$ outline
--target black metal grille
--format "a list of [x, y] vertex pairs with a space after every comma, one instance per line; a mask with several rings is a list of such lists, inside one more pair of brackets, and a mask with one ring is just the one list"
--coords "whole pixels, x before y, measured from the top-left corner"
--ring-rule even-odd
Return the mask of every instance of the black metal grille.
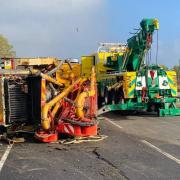
[[6, 119], [6, 123], [10, 123], [20, 121], [27, 121], [28, 119], [28, 98], [27, 94], [22, 91], [22, 85], [17, 83], [14, 81], [9, 80], [5, 80], [5, 103]]

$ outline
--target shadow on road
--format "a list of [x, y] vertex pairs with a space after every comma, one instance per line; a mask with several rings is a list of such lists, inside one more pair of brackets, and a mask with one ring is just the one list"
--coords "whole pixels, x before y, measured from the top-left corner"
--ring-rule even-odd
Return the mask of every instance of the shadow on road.
[[104, 113], [101, 117], [109, 118], [113, 120], [119, 120], [117, 121], [126, 120], [138, 120], [138, 118], [135, 119], [131, 117], [157, 117], [157, 113], [152, 112], [136, 111], [112, 111], [110, 112]]

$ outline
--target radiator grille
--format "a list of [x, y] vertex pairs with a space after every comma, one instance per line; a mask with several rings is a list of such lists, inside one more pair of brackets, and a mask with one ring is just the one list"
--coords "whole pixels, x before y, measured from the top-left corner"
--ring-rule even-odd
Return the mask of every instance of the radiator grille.
[[19, 121], [27, 121], [28, 119], [28, 97], [26, 93], [22, 91], [22, 86], [26, 85], [24, 84], [18, 84], [14, 81], [10, 81], [8, 79], [5, 83], [5, 105], [6, 117], [6, 121], [7, 123], [11, 123]]

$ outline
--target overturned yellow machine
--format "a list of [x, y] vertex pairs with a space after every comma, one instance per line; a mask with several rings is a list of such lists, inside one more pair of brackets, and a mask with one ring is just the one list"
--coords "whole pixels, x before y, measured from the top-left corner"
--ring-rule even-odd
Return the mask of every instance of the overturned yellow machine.
[[59, 60], [55, 58], [16, 58], [18, 59], [13, 59], [12, 66], [7, 68], [1, 69], [0, 72], [1, 77], [0, 80], [0, 121], [1, 131], [10, 130], [16, 131], [25, 124], [35, 124], [41, 126], [36, 130], [35, 137], [42, 142], [49, 142], [58, 140], [58, 134], [67, 134], [71, 136], [92, 136], [97, 135], [97, 108], [96, 76], [94, 67], [91, 68], [90, 76], [87, 77], [82, 75], [81, 70], [81, 65], [78, 63], [73, 63], [69, 60]]

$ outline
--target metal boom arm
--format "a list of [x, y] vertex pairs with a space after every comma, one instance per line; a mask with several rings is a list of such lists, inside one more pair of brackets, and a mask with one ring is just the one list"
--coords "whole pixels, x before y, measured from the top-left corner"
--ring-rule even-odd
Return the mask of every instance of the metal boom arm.
[[140, 24], [141, 28], [139, 32], [137, 33], [132, 37], [127, 40], [128, 50], [126, 55], [124, 59], [124, 63], [123, 68], [124, 71], [138, 71], [142, 63], [145, 53], [146, 52], [150, 49], [152, 42], [152, 37], [154, 30], [158, 30], [159, 28], [159, 24], [157, 19], [143, 19]]

